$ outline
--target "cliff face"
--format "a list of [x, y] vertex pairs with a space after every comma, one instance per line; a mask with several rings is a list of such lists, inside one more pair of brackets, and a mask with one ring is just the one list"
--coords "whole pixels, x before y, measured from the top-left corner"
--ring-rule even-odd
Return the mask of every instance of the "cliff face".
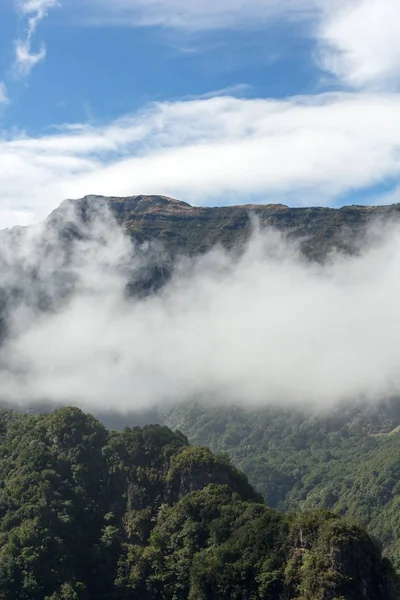
[[66, 200], [48, 218], [45, 223], [46, 239], [44, 244], [49, 254], [68, 256], [69, 249], [77, 239], [81, 239], [83, 226], [102, 206], [110, 209], [117, 222], [129, 235], [144, 259], [143, 266], [128, 285], [128, 292], [132, 295], [146, 295], [162, 287], [171, 274], [174, 261], [178, 256], [193, 256], [205, 253], [215, 246], [220, 245], [227, 249], [240, 249], [249, 238], [255, 227], [263, 228], [270, 227], [285, 234], [290, 239], [297, 240], [305, 257], [310, 260], [322, 262], [331, 251], [353, 254], [359, 251], [368, 234], [367, 247], [375, 234], [371, 224], [394, 224], [400, 220], [400, 204], [383, 207], [363, 207], [355, 206], [338, 209], [322, 208], [291, 208], [281, 205], [250, 205], [208, 208], [191, 206], [184, 202], [160, 196], [135, 196], [124, 198], [96, 196], [87, 196], [78, 200]]
[[228, 248], [236, 246], [247, 239], [255, 222], [262, 227], [270, 226], [295, 238], [303, 240], [301, 246], [304, 253], [312, 259], [320, 260], [333, 248], [347, 252], [354, 252], [366, 228], [373, 222], [397, 222], [400, 218], [400, 205], [377, 207], [350, 206], [337, 209], [315, 207], [311, 208], [291, 208], [281, 205], [250, 205], [209, 208], [191, 206], [187, 203], [159, 196], [136, 196], [124, 198], [90, 196], [76, 202], [87, 209], [90, 205], [101, 200], [106, 201], [119, 223], [139, 242], [156, 240], [173, 254], [182, 253], [190, 255], [205, 252], [218, 243]]

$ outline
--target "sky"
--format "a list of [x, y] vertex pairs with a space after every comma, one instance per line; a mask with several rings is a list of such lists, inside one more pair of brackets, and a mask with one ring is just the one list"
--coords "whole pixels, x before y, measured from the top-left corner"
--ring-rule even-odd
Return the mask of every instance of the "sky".
[[394, 0], [207, 0], [0, 0], [0, 228], [39, 222], [64, 199], [93, 194], [113, 195], [162, 194], [205, 206], [275, 201], [292, 206], [362, 204], [384, 204], [400, 201], [400, 2]]

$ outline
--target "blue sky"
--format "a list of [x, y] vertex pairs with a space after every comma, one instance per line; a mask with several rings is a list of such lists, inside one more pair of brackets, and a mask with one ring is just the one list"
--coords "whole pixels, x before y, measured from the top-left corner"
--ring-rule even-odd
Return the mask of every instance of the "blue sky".
[[194, 32], [179, 31], [153, 26], [143, 27], [115, 26], [105, 23], [97, 27], [88, 27], [74, 18], [74, 13], [61, 5], [53, 8], [40, 24], [32, 52], [37, 51], [45, 39], [47, 54], [29, 78], [17, 79], [13, 76], [13, 50], [16, 36], [25, 34], [26, 20], [19, 18], [13, 0], [2, 0], [6, 2], [0, 7], [1, 79], [7, 81], [13, 101], [3, 115], [3, 127], [21, 127], [36, 134], [49, 125], [74, 121], [114, 119], [140, 108], [148, 102], [171, 100], [216, 93], [220, 90], [248, 96], [281, 97], [312, 91], [319, 83], [319, 74], [315, 71], [311, 56], [314, 44], [302, 34], [298, 23], [275, 23], [266, 31], [264, 27], [239, 28]]
[[400, 5], [397, 0], [217, 0], [34, 0], [0, 0], [0, 226], [28, 223], [42, 218], [65, 198], [92, 193], [115, 194], [162, 193], [195, 203], [209, 205], [254, 202], [280, 202], [297, 206], [400, 202]]

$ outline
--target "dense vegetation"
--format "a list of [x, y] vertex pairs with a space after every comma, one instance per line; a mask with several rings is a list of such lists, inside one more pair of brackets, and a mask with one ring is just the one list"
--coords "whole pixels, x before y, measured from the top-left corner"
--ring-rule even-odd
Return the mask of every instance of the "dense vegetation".
[[328, 414], [314, 415], [305, 412], [268, 408], [247, 411], [239, 408], [206, 408], [194, 405], [174, 410], [165, 421], [173, 428], [177, 427], [187, 435], [192, 443], [204, 444], [216, 451], [227, 452], [235, 464], [247, 474], [251, 483], [260, 491], [269, 506], [285, 511], [316, 508], [328, 510], [351, 517], [364, 524], [382, 542], [384, 553], [394, 560], [396, 567], [400, 568], [400, 402], [396, 399], [373, 409], [341, 408]]
[[91, 416], [72, 408], [63, 408], [48, 415], [23, 415], [4, 410], [0, 414], [0, 599], [5, 600], [126, 600], [136, 598], [143, 600], [254, 600], [259, 599], [282, 600], [380, 600], [397, 598], [390, 562], [380, 558], [379, 551], [362, 528], [324, 512], [307, 512], [302, 515], [284, 515], [266, 507], [242, 474], [232, 466], [226, 456], [213, 454], [205, 447], [190, 447], [185, 437], [162, 426], [127, 429], [121, 433], [109, 431]]

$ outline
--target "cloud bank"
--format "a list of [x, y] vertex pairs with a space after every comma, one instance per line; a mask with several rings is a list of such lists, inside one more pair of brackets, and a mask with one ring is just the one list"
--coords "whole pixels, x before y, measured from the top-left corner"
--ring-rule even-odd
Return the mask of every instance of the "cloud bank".
[[[41, 227], [1, 234], [1, 279], [11, 287], [18, 281], [19, 308], [14, 307], [9, 318], [11, 336], [0, 353], [0, 386], [2, 399], [14, 402], [52, 401], [56, 403], [75, 403], [89, 410], [141, 410], [165, 403], [176, 403], [199, 397], [212, 402], [239, 402], [245, 405], [308, 404], [324, 407], [343, 400], [372, 400], [400, 393], [400, 229], [383, 230], [380, 242], [370, 246], [358, 257], [333, 257], [325, 267], [305, 262], [296, 247], [274, 231], [256, 232], [240, 258], [217, 249], [200, 258], [179, 263], [169, 283], [158, 293], [142, 299], [126, 297], [126, 286], [147, 264], [145, 250], [133, 247], [107, 212], [101, 211], [85, 226], [70, 213], [68, 231], [73, 227], [80, 239], [71, 246], [60, 244], [58, 234]], [[45, 314], [37, 310], [33, 291], [47, 292], [53, 306]], [[58, 293], [63, 282], [67, 295]]]
[[400, 179], [400, 94], [329, 94], [312, 97], [296, 97], [286, 100], [216, 98], [150, 105], [147, 109], [108, 124], [93, 126], [81, 125], [67, 126], [53, 133], [34, 138], [23, 135], [3, 138], [0, 142], [0, 227], [28, 223], [42, 219], [66, 197], [81, 197], [87, 194], [113, 195], [160, 194], [200, 204], [235, 204], [243, 202], [278, 202], [297, 205], [327, 205], [339, 201], [347, 193], [364, 190], [390, 180], [394, 184]]

